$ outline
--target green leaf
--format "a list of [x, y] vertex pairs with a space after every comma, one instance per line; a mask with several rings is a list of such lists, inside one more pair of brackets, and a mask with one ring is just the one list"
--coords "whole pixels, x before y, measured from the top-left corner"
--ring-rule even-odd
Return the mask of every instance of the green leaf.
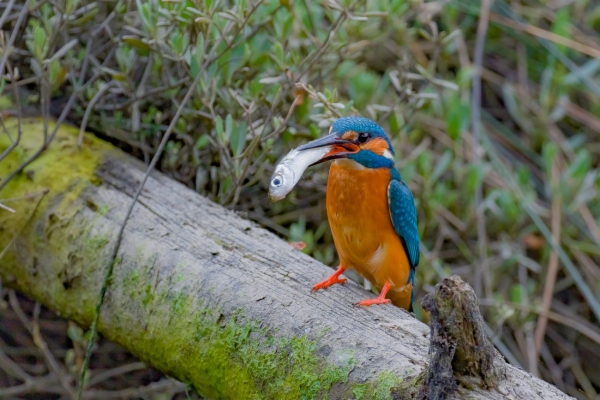
[[475, 193], [475, 189], [480, 185], [484, 178], [489, 168], [483, 168], [482, 165], [469, 165], [466, 176], [465, 183], [464, 183], [468, 193], [472, 194]]
[[397, 112], [391, 112], [388, 121], [390, 129], [390, 134], [393, 135], [398, 132], [399, 132], [402, 126], [404, 126], [404, 118], [402, 114]]
[[223, 130], [223, 122], [221, 117], [219, 116], [217, 116], [215, 120], [215, 127], [217, 134], [218, 137], [221, 142], [226, 142], [226, 141]]
[[553, 163], [557, 153], [557, 149], [556, 145], [552, 142], [545, 143], [542, 151], [542, 155], [544, 166], [545, 171], [548, 177], [550, 177]]
[[193, 79], [195, 79], [199, 72], [200, 67], [198, 63], [197, 58], [193, 57], [190, 60], [190, 74]]
[[230, 146], [233, 152], [234, 156], [239, 156], [243, 152], [246, 142], [247, 128], [245, 122], [242, 122], [236, 126], [233, 130], [232, 134], [230, 138]]
[[290, 225], [289, 234], [289, 240], [292, 241], [301, 241], [305, 238], [306, 228], [306, 218], [302, 216], [302, 217], [299, 218], [298, 222], [294, 223]]
[[520, 303], [523, 296], [522, 286], [519, 284], [515, 284], [510, 287], [510, 298], [511, 302], [518, 304]]
[[[570, 26], [571, 18], [570, 11], [568, 7], [562, 7], [556, 12], [552, 26], [552, 32], [558, 35], [566, 38], [570, 38], [571, 34]], [[563, 45], [555, 45], [561, 52], [566, 53], [568, 48]]]
[[180, 31], [176, 30], [172, 33], [171, 37], [170, 44], [173, 51], [176, 55], [180, 55], [183, 53], [184, 47], [184, 37]]
[[209, 143], [209, 140], [207, 135], [206, 134], [202, 134], [198, 139], [196, 144], [196, 148], [199, 150], [200, 150], [204, 149]]
[[518, 98], [517, 97], [513, 87], [510, 83], [506, 83], [502, 85], [503, 99], [506, 107], [508, 111], [511, 116], [524, 132], [528, 133], [532, 133], [534, 130], [534, 126], [525, 114]]
[[283, 71], [285, 68], [285, 61], [284, 50], [282, 44], [279, 42], [275, 42], [274, 46], [273, 47], [273, 54], [272, 56], [274, 60], [279, 66]]
[[254, 79], [249, 83], [250, 93], [253, 97], [258, 98], [261, 93], [263, 86], [262, 82], [261, 84], [259, 79]]
[[48, 68], [49, 72], [49, 82], [51, 86], [53, 86], [58, 83], [59, 83], [59, 77], [61, 73], [62, 68], [59, 61], [58, 60], [54, 60], [49, 64]]
[[519, 186], [523, 187], [530, 186], [532, 180], [531, 176], [531, 172], [527, 166], [521, 165], [517, 170], [517, 179]]
[[74, 326], [69, 326], [67, 329], [67, 335], [71, 340], [75, 342], [82, 343], [84, 342], [84, 331], [80, 327], [73, 325]]
[[460, 138], [463, 131], [469, 126], [470, 118], [470, 110], [468, 106], [459, 101], [455, 101], [448, 111], [446, 119], [447, 127], [447, 132], [451, 139], [455, 141]]
[[195, 59], [197, 63], [198, 66], [201, 66], [203, 61], [205, 51], [205, 47], [204, 36], [200, 33], [197, 38], [196, 45]]
[[71, 15], [76, 9], [79, 3], [79, 0], [66, 0], [65, 3], [65, 14], [67, 15]]
[[583, 149], [578, 151], [576, 155], [575, 160], [568, 166], [567, 171], [567, 176], [574, 179], [583, 179], [586, 175], [591, 169], [591, 161], [590, 156], [588, 150]]
[[231, 135], [233, 128], [233, 119], [231, 115], [232, 114], [228, 114], [226, 118], [225, 125], [225, 140], [229, 141], [231, 137]]
[[34, 39], [34, 51], [36, 58], [40, 61], [45, 58], [45, 53], [44, 49], [46, 41], [46, 33], [44, 29], [40, 26], [36, 26], [33, 33]]
[[450, 150], [446, 150], [438, 162], [430, 178], [433, 182], [437, 181], [443, 174], [448, 168], [449, 165], [452, 159], [452, 153]]
[[151, 47], [146, 43], [136, 36], [130, 35], [124, 35], [121, 40], [125, 43], [135, 48], [143, 50], [147, 50]]
[[275, 15], [273, 19], [273, 24], [275, 29], [276, 37], [280, 40], [285, 40], [289, 37], [293, 22], [292, 14], [286, 9], [282, 8]]
[[424, 151], [418, 155], [416, 160], [417, 162], [418, 170], [419, 174], [427, 178], [430, 174], [432, 169], [431, 157], [431, 153], [428, 151]]

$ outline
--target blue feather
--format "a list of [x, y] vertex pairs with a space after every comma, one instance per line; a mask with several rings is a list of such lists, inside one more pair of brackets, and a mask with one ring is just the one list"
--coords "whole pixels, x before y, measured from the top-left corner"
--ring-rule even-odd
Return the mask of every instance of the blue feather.
[[394, 161], [385, 157], [376, 154], [370, 150], [363, 150], [349, 155], [348, 158], [362, 165], [367, 168], [377, 169], [378, 168], [387, 168], [395, 170], [394, 165]]
[[[394, 174], [392, 174], [392, 179], [388, 187], [388, 200], [392, 222], [396, 232], [399, 236], [401, 240], [409, 261], [410, 267], [410, 271], [407, 283], [408, 285], [409, 281], [414, 289], [414, 270], [418, 266], [420, 259], [420, 241], [417, 224], [417, 214], [413, 196], [407, 185], [401, 179], [394, 179]], [[411, 310], [414, 292], [411, 295]], [[397, 173], [398, 178], [400, 173]]]

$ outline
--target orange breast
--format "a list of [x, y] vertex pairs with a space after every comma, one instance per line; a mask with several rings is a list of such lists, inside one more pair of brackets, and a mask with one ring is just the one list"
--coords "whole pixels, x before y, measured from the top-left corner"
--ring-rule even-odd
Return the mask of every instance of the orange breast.
[[355, 270], [380, 290], [387, 280], [392, 286], [388, 296], [398, 307], [409, 308], [411, 287], [406, 284], [410, 269], [408, 260], [400, 239], [394, 229], [389, 212], [387, 190], [390, 179], [390, 171], [384, 168], [378, 169], [366, 168], [351, 160], [336, 160], [330, 167], [326, 201], [328, 217], [335, 245], [342, 265]]

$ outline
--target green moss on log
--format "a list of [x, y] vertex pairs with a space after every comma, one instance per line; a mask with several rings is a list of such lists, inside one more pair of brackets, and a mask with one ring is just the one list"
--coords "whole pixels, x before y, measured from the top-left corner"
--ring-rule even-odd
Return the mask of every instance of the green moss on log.
[[[92, 249], [84, 248], [74, 252], [69, 244], [82, 235], [91, 239], [88, 226], [71, 227], [67, 230], [61, 229], [86, 205], [76, 201], [82, 189], [90, 185], [98, 185], [99, 181], [94, 172], [101, 163], [103, 154], [111, 149], [110, 145], [90, 135], [84, 136], [84, 147], [77, 147], [78, 130], [74, 126], [62, 125], [58, 130], [51, 145], [36, 159], [10, 181], [1, 191], [0, 200], [15, 209], [16, 213], [0, 212], [0, 247], [7, 250], [1, 261], [6, 266], [13, 266], [4, 269], [3, 276], [5, 283], [17, 282], [26, 288], [30, 284], [29, 279], [36, 276], [36, 257], [31, 258], [35, 248], [53, 246], [52, 251], [67, 266], [59, 270], [59, 279], [48, 276], [45, 293], [39, 293], [37, 300], [45, 303], [58, 301], [65, 296], [65, 289], [82, 284], [80, 271], [73, 267], [80, 258], [97, 258]], [[0, 179], [5, 179], [18, 167], [39, 150], [43, 143], [43, 121], [40, 117], [21, 120], [21, 136], [18, 144], [0, 164]], [[0, 153], [9, 147], [11, 143], [9, 136], [14, 140], [18, 137], [18, 118], [7, 117], [3, 121], [9, 135], [0, 135]], [[77, 305], [90, 311], [93, 306], [87, 296], [83, 299], [77, 299], [70, 307]], [[53, 130], [55, 122], [49, 121], [48, 132]], [[21, 232], [18, 241], [13, 242], [16, 232]], [[52, 245], [47, 239], [52, 238]]]
[[[154, 365], [195, 386], [201, 393], [210, 398], [244, 398], [253, 399], [272, 398], [313, 399], [322, 394], [327, 399], [327, 392], [335, 382], [345, 382], [350, 371], [354, 365], [351, 358], [345, 365], [335, 366], [327, 365], [317, 354], [316, 343], [305, 337], [282, 338], [270, 335], [255, 321], [240, 323], [235, 315], [226, 322], [219, 321], [219, 313], [202, 308], [202, 304], [187, 296], [181, 295], [171, 299], [175, 316], [163, 328], [135, 338], [127, 347], [139, 349], [138, 354], [151, 354]], [[124, 336], [119, 342], [128, 340]]]

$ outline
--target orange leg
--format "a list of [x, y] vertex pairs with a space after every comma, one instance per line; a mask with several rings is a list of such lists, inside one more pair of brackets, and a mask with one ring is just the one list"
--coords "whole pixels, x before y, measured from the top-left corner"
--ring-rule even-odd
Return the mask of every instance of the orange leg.
[[334, 274], [325, 280], [321, 282], [314, 285], [311, 291], [312, 292], [316, 291], [320, 289], [324, 289], [332, 285], [337, 283], [342, 284], [344, 283], [348, 280], [344, 278], [339, 278], [339, 274], [340, 275], [345, 271], [344, 267], [340, 265]]
[[385, 297], [391, 286], [390, 282], [386, 282], [381, 290], [381, 291], [378, 297], [374, 299], [364, 300], [354, 304], [355, 307], [375, 305], [376, 304], [386, 304], [391, 303], [391, 299], [386, 299]]

